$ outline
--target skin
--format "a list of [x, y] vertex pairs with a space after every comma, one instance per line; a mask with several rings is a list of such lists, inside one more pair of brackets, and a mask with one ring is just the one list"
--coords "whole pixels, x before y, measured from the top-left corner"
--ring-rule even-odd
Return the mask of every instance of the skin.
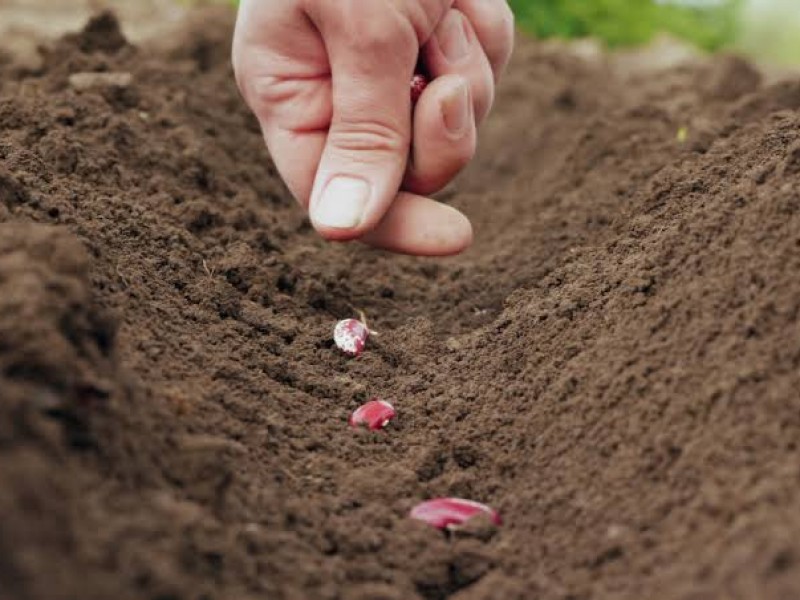
[[[338, 241], [360, 240], [373, 246], [400, 253], [431, 256], [457, 254], [472, 242], [472, 225], [463, 214], [428, 197], [448, 184], [475, 154], [478, 127], [492, 107], [496, 81], [507, 64], [513, 47], [513, 16], [505, 0], [241, 0], [233, 48], [233, 62], [241, 94], [259, 120], [269, 151], [289, 189], [309, 214], [315, 229], [326, 239]], [[420, 59], [432, 80], [412, 111], [408, 84]]]

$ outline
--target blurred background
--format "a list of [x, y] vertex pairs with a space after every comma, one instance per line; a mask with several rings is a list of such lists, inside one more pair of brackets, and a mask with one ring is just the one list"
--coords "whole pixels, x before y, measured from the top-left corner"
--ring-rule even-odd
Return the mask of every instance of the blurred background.
[[543, 38], [576, 38], [590, 36], [600, 40], [610, 47], [624, 47], [646, 44], [659, 35], [666, 34], [709, 51], [724, 50], [737, 50], [751, 56], [760, 62], [788, 65], [800, 65], [800, 0], [510, 0], [521, 27]]
[[[521, 28], [540, 38], [574, 39], [589, 36], [612, 48], [642, 45], [665, 35], [709, 51], [732, 50], [744, 53], [761, 63], [800, 68], [800, 0], [510, 0]], [[235, 0], [0, 0], [0, 44], [15, 41], [17, 46], [32, 45], [31, 33], [54, 35], [79, 27], [89, 13], [104, 7], [112, 7], [122, 15], [128, 35], [135, 40], [156, 36], [165, 31], [193, 4], [220, 3], [235, 4]]]

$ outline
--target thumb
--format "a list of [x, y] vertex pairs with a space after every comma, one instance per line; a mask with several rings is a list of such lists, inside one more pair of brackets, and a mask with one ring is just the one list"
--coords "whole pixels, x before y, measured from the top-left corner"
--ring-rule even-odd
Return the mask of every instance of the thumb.
[[[413, 28], [396, 12], [377, 8], [381, 3], [330, 2], [323, 0], [318, 13], [309, 15], [324, 39], [331, 69], [333, 111], [331, 124], [315, 179], [309, 205], [311, 221], [316, 229], [328, 239], [346, 240], [360, 237], [378, 224], [397, 195], [402, 182], [409, 154], [411, 131], [411, 113], [409, 83], [418, 53], [418, 41]], [[350, 5], [357, 5], [358, 11], [346, 10]]]

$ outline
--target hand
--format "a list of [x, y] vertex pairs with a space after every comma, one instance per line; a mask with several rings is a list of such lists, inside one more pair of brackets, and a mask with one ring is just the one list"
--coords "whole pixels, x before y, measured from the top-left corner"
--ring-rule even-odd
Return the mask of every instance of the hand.
[[[493, 103], [495, 81], [507, 64], [513, 44], [513, 17], [505, 0], [241, 0], [232, 54], [237, 81], [246, 101], [257, 116], [276, 167], [301, 205], [309, 210], [312, 224], [327, 240], [359, 240], [391, 251], [420, 255], [444, 255], [458, 253], [470, 244], [473, 230], [466, 217], [454, 209], [424, 196], [440, 190], [473, 158], [476, 144], [476, 130]], [[432, 80], [412, 113], [409, 84], [419, 59]]]

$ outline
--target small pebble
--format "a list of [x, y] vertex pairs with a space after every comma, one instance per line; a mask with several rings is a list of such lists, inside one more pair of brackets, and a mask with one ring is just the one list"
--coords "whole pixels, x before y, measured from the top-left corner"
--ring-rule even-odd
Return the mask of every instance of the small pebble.
[[78, 91], [84, 91], [96, 89], [111, 88], [127, 88], [132, 84], [133, 80], [132, 74], [127, 72], [79, 72], [69, 76], [69, 85], [74, 89]]

